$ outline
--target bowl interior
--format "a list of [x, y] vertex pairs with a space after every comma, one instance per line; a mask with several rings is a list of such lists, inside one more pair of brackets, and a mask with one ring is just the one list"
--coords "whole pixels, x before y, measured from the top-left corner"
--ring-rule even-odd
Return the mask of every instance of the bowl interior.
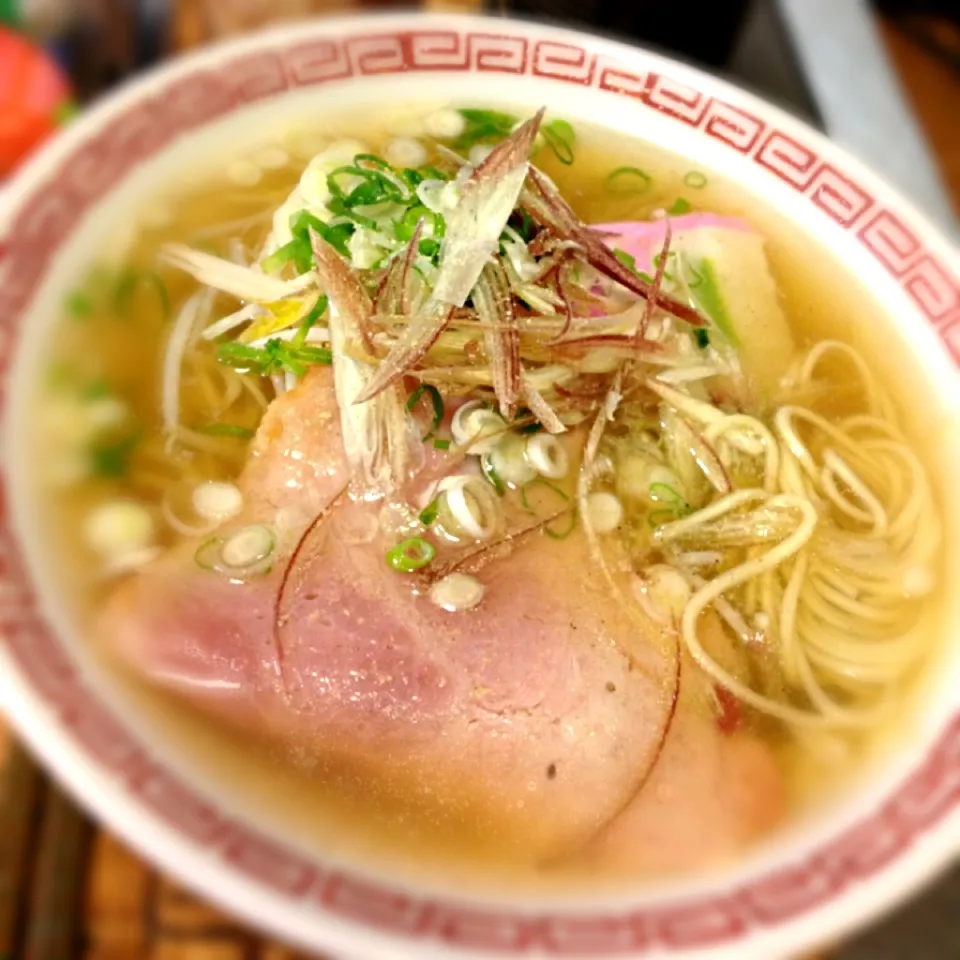
[[[29, 449], [30, 413], [45, 345], [65, 292], [98, 249], [124, 250], [132, 210], [187, 172], [198, 179], [250, 145], [270, 140], [335, 102], [337, 111], [450, 102], [507, 104], [519, 111], [546, 104], [564, 115], [645, 139], [747, 188], [766, 215], [786, 219], [872, 291], [878, 305], [879, 364], [914, 377], [925, 395], [921, 430], [935, 451], [935, 469], [945, 482], [960, 468], [960, 302], [954, 253], [906, 203], [854, 161], [794, 120], [711, 78], [651, 54], [549, 28], [465, 18], [407, 17], [311, 24], [208, 51], [135, 85], [96, 111], [43, 153], [11, 187], [0, 225], [0, 286], [6, 324], [0, 331], [0, 368], [4, 368], [4, 513], [0, 530], [0, 671], [4, 705], [27, 739], [83, 802], [165, 869], [251, 920], [310, 946], [340, 949], [357, 956], [450, 955], [450, 949], [558, 952], [572, 944], [588, 952], [630, 947], [638, 953], [679, 952], [695, 945], [729, 956], [773, 956], [770, 928], [779, 926], [778, 943], [801, 944], [859, 921], [911, 887], [956, 851], [960, 832], [960, 643], [945, 643], [908, 737], [835, 803], [780, 835], [723, 875], [626, 893], [505, 899], [488, 890], [458, 896], [433, 877], [384, 878], [383, 864], [346, 862], [322, 847], [306, 849], [295, 832], [271, 820], [268, 798], [239, 794], [222, 778], [208, 775], [201, 758], [159, 731], [79, 638], [71, 608], [48, 569], [55, 540], [40, 536], [42, 506], [20, 452]], [[946, 543], [960, 534], [960, 507], [943, 482]], [[948, 598], [944, 629], [947, 638], [960, 636], [960, 595]], [[957, 558], [949, 550], [948, 583], [956, 580]]]

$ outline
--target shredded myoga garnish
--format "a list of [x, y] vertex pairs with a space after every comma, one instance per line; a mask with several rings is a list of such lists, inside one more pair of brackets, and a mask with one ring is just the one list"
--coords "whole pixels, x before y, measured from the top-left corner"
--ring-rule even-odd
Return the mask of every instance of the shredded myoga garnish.
[[[272, 216], [258, 214], [205, 231], [198, 240], [234, 238], [225, 257], [204, 245], [166, 244], [160, 264], [193, 277], [200, 289], [173, 302], [159, 274], [145, 271], [119, 279], [118, 299], [154, 297], [165, 312], [173, 305], [161, 386], [163, 438], [139, 459], [139, 469], [163, 498], [163, 516], [177, 535], [203, 535], [195, 562], [210, 574], [246, 582], [298, 561], [303, 544], [275, 524], [230, 525], [242, 507], [235, 469], [265, 410], [322, 368], [331, 368], [345, 450], [356, 495], [383, 502], [393, 539], [381, 562], [451, 616], [483, 607], [486, 592], [475, 574], [497, 546], [530, 529], [559, 542], [580, 526], [592, 546], [590, 556], [636, 615], [671, 632], [718, 687], [748, 708], [796, 727], [856, 732], [892, 707], [923, 651], [924, 601], [934, 587], [939, 523], [924, 467], [901, 430], [893, 405], [856, 349], [835, 339], [797, 345], [782, 315], [759, 235], [747, 223], [699, 211], [694, 200], [710, 181], [699, 169], [685, 173], [685, 194], [647, 219], [585, 224], [538, 161], [573, 165], [579, 148], [575, 126], [563, 119], [463, 108], [433, 122], [434, 136], [376, 152], [342, 140], [316, 154]], [[123, 469], [137, 430], [103, 400], [87, 436], [104, 469]], [[631, 203], [651, 189], [652, 173], [622, 164], [602, 180], [609, 197]], [[739, 654], [733, 663], [703, 639], [706, 622], [717, 622]], [[91, 519], [105, 552], [122, 540], [116, 516]], [[184, 420], [184, 389], [206, 397], [207, 421]], [[438, 479], [414, 503], [408, 499], [408, 479], [431, 469]], [[847, 394], [841, 415], [825, 403], [840, 376]], [[198, 468], [211, 457], [225, 467], [211, 487]], [[143, 533], [120, 571], [149, 558]], [[74, 297], [73, 310], [89, 310], [91, 303]]]

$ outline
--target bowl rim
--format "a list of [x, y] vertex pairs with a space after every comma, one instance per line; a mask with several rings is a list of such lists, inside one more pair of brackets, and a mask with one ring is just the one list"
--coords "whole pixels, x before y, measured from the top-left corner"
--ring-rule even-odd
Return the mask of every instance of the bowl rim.
[[[848, 217], [849, 226], [914, 299], [917, 316], [926, 316], [956, 364], [960, 366], [960, 266], [951, 244], [898, 192], [804, 123], [727, 82], [657, 53], [585, 32], [540, 23], [472, 16], [413, 12], [315, 19], [218, 44], [180, 57], [130, 83], [92, 108], [30, 161], [5, 188], [0, 201], [0, 236], [62, 165], [95, 142], [93, 137], [184, 80], [198, 78], [208, 69], [328, 40], [343, 54], [351, 40], [399, 40], [400, 66], [385, 66], [374, 54], [365, 72], [361, 53], [350, 64], [364, 74], [409, 70], [409, 37], [460, 37], [470, 71], [472, 37], [489, 44], [489, 66], [483, 68], [481, 48], [476, 71], [527, 72], [560, 82], [573, 82], [640, 99], [651, 108], [685, 122], [716, 126], [708, 133], [740, 151], [757, 123], [748, 151], [758, 155], [773, 142], [766, 166], [789, 184], [800, 168], [781, 152], [796, 147], [814, 157], [813, 166], [800, 172], [804, 191], [836, 223]], [[19, 592], [7, 606], [0, 599], [0, 701], [18, 732], [79, 801], [149, 859], [204, 896], [285, 939], [359, 956], [449, 956], [457, 950], [487, 956], [459, 927], [497, 925], [490, 911], [456, 911], [443, 918], [408, 917], [385, 880], [379, 889], [354, 880], [348, 896], [370, 895], [385, 918], [359, 917], [328, 893], [343, 878], [302, 871], [302, 862], [226, 818], [214, 818], [217, 849], [212, 850], [151, 809], [151, 797], [136, 792], [66, 725], [77, 703], [58, 700], [56, 690], [30, 677], [13, 653], [13, 642], [48, 630], [33, 602], [26, 572], [19, 568], [15, 536], [2, 543], [10, 517], [0, 511], [0, 569]], [[845, 880], [831, 897], [781, 921], [755, 906], [752, 928], [744, 919], [741, 900], [721, 917], [719, 932], [683, 932], [677, 942], [696, 943], [698, 935], [711, 956], [745, 957], [745, 936], [757, 956], [770, 957], [775, 942], [768, 933], [793, 929], [793, 945], [803, 948], [872, 917], [945, 865], [960, 849], [960, 721], [958, 712], [945, 726], [941, 740], [903, 789], [937, 789], [935, 807], [914, 813], [915, 835], [867, 871], [872, 897], [856, 896]], [[540, 919], [502, 907], [515, 928], [504, 934], [513, 952], [570, 952]], [[688, 948], [671, 945], [666, 914], [659, 914], [657, 933], [632, 931], [632, 956], [677, 955]], [[581, 918], [570, 942], [615, 945], [625, 935], [614, 917]], [[251, 855], [284, 860], [286, 895], [274, 878], [256, 877], [257, 867], [230, 857]], [[16, 322], [45, 280], [45, 267], [20, 304], [12, 297], [10, 340], [16, 341]], [[319, 884], [324, 890], [310, 901], [313, 911], [296, 920], [289, 896], [306, 894]], [[870, 204], [854, 211], [844, 186], [869, 196]], [[521, 71], [511, 67], [517, 39], [524, 38]], [[0, 372], [9, 378], [9, 350], [0, 342]], [[0, 240], [0, 279], [13, 246]], [[151, 782], [150, 760], [140, 755], [141, 775]], [[883, 806], [876, 816], [904, 816], [902, 809]], [[694, 903], [685, 909], [708, 914], [709, 903]], [[203, 821], [209, 811], [202, 803], [192, 811]], [[953, 299], [941, 304], [942, 280]], [[587, 933], [588, 922], [613, 925]], [[501, 952], [505, 945], [488, 939], [487, 948]], [[48, 682], [73, 684], [66, 675]]]

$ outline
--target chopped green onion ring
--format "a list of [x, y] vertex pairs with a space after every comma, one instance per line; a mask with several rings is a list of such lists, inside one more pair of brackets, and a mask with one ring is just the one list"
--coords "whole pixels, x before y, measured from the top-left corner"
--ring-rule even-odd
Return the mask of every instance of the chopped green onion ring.
[[538, 486], [544, 487], [551, 491], [561, 498], [565, 502], [569, 502], [569, 496], [555, 484], [544, 478], [540, 477], [530, 481], [523, 485], [520, 491], [521, 503], [524, 509], [529, 512], [535, 514], [536, 512], [529, 504], [527, 492], [531, 487]]
[[687, 186], [693, 189], [700, 189], [704, 187], [708, 184], [708, 178], [700, 171], [693, 170], [688, 172], [683, 179], [683, 183]]
[[386, 560], [390, 567], [399, 572], [413, 572], [426, 566], [436, 557], [436, 548], [428, 541], [420, 537], [413, 537], [402, 541], [387, 551]]
[[433, 409], [433, 418], [431, 426], [422, 439], [425, 441], [431, 438], [439, 427], [444, 417], [445, 408], [441, 394], [435, 386], [421, 383], [410, 395], [406, 402], [406, 409], [412, 413], [425, 394], [429, 396]]
[[571, 124], [561, 119], [557, 119], [546, 124], [541, 127], [541, 132], [544, 138], [560, 162], [566, 165], [571, 165], [574, 160], [573, 145], [576, 136], [575, 131]]
[[606, 185], [614, 193], [640, 193], [646, 191], [652, 185], [652, 178], [643, 170], [634, 166], [621, 166], [612, 171], [606, 178]]

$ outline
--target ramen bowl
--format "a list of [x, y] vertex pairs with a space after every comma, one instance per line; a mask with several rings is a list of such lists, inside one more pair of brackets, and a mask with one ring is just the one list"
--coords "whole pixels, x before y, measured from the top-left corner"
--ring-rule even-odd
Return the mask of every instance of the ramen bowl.
[[[917, 371], [930, 398], [934, 468], [942, 479], [956, 476], [960, 396], [960, 273], [955, 250], [908, 201], [850, 156], [796, 119], [723, 81], [651, 52], [555, 27], [480, 18], [405, 14], [308, 22], [191, 54], [132, 83], [88, 112], [38, 155], [5, 189], [0, 226], [0, 363], [5, 428], [0, 526], [0, 687], [3, 709], [29, 746], [83, 805], [141, 854], [193, 890], [246, 921], [301, 947], [356, 958], [543, 956], [760, 958], [791, 957], [867, 923], [931, 879], [960, 853], [960, 596], [945, 597], [942, 650], [911, 716], [910, 733], [837, 797], [731, 865], [708, 876], [586, 893], [460, 892], [438, 879], [399, 877], [389, 868], [304, 848], [263, 810], [251, 807], [179, 752], [88, 653], [57, 579], [49, 574], [50, 538], [39, 536], [43, 510], [26, 461], [47, 455], [29, 442], [29, 414], [43, 351], [59, 306], [92, 251], [119, 242], [133, 203], [209, 161], [219, 143], [243, 144], [257, 131], [294, 123], [311, 112], [428, 102], [484, 102], [521, 108], [542, 104], [614, 132], [637, 136], [745, 188], [757, 204], [809, 239], [812, 249], [838, 263], [883, 306], [877, 324], [892, 370]], [[960, 528], [958, 504], [946, 497], [943, 508], [949, 583], [957, 574], [952, 548]]]

